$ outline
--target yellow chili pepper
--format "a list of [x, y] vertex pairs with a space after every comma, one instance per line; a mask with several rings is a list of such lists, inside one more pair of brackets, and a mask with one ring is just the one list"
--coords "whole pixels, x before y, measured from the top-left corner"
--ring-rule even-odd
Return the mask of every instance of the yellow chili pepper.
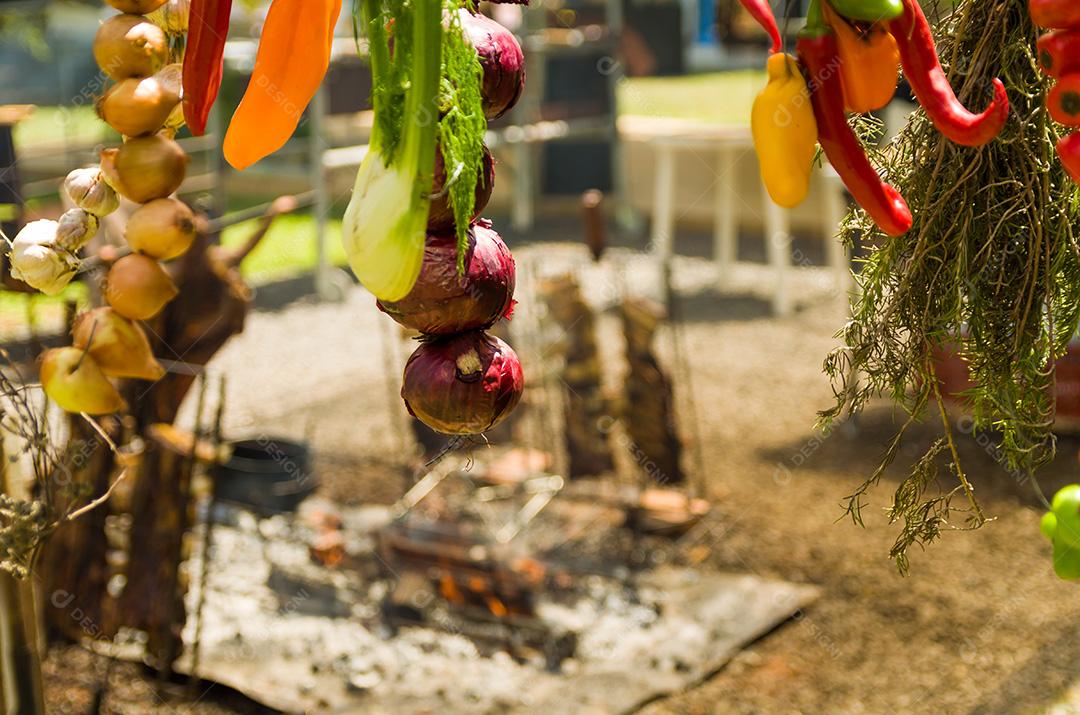
[[817, 127], [807, 86], [794, 57], [783, 52], [771, 55], [767, 64], [769, 82], [755, 100], [752, 111], [752, 132], [763, 182], [772, 200], [781, 207], [792, 208], [801, 203], [807, 196], [817, 140]]
[[890, 103], [895, 93], [900, 71], [900, 55], [896, 40], [885, 27], [879, 24], [852, 24], [832, 9], [827, 2], [822, 5], [827, 23], [831, 26], [836, 36], [841, 60], [841, 76], [844, 92], [845, 110], [854, 113], [863, 113], [880, 109]]
[[224, 157], [234, 168], [242, 170], [282, 147], [292, 135], [306, 107], [318, 89], [329, 65], [334, 29], [341, 7], [341, 0], [273, 0], [265, 21], [251, 78], [244, 95], [232, 118], [223, 142]]

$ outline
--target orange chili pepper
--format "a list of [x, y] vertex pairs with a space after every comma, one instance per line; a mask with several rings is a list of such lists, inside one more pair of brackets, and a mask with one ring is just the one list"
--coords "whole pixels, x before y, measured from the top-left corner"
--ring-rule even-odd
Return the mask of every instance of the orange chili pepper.
[[230, 122], [223, 144], [224, 157], [235, 169], [242, 170], [282, 147], [293, 134], [304, 110], [318, 89], [329, 65], [334, 29], [341, 7], [341, 0], [273, 0], [265, 21], [253, 71], [248, 87]]
[[863, 113], [879, 109], [889, 104], [895, 94], [900, 68], [900, 56], [896, 40], [883, 26], [876, 24], [852, 24], [833, 10], [826, 1], [823, 7], [827, 22], [835, 31], [841, 58], [841, 71], [845, 108], [848, 112]]

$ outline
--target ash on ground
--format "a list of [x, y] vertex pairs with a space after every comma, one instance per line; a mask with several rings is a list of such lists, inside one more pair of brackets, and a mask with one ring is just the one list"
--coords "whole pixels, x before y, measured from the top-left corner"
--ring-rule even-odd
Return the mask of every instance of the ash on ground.
[[[493, 619], [474, 638], [471, 621], [441, 598], [417, 597], [427, 622], [409, 626], [387, 616], [386, 603], [405, 577], [378, 554], [378, 531], [392, 521], [388, 507], [343, 508], [321, 500], [309, 500], [296, 517], [280, 516], [260, 520], [242, 511], [218, 504], [199, 639], [198, 675], [232, 686], [264, 704], [289, 712], [552, 712], [626, 712], [657, 696], [684, 688], [714, 672], [743, 646], [776, 626], [816, 597], [812, 588], [751, 577], [706, 573], [668, 565], [647, 570], [631, 567], [635, 555], [665, 553], [662, 548], [651, 551], [622, 528], [616, 510], [557, 501], [508, 551], [566, 555], [575, 551], [567, 534], [580, 534], [580, 569], [556, 588], [537, 588], [534, 620], [565, 639], [559, 656], [514, 635], [518, 626]], [[181, 670], [191, 669], [200, 587], [193, 577]], [[608, 563], [626, 563], [603, 573], [587, 571], [600, 544], [607, 544]], [[326, 552], [325, 521], [334, 524], [336, 552]], [[194, 577], [202, 571], [198, 554], [186, 565]], [[567, 520], [588, 519], [576, 532]]]

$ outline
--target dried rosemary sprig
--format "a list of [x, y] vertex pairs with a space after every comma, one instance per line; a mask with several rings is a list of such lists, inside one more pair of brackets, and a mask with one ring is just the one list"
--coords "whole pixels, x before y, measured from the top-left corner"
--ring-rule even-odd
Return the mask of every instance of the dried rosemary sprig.
[[[944, 346], [957, 347], [977, 385], [967, 397], [976, 430], [992, 431], [1009, 469], [1031, 471], [1054, 456], [1054, 359], [1063, 354], [1080, 321], [1080, 254], [1075, 235], [1080, 217], [1080, 196], [1053, 153], [1058, 134], [1043, 105], [1050, 83], [1039, 71], [1034, 52], [1038, 32], [1029, 19], [1026, 0], [962, 0], [940, 29], [939, 52], [961, 99], [970, 107], [982, 107], [989, 98], [991, 77], [1000, 76], [1008, 89], [1013, 114], [998, 140], [978, 149], [957, 146], [942, 137], [920, 110], [884, 153], [884, 175], [905, 194], [916, 220], [911, 232], [895, 239], [882, 236], [862, 212], [852, 212], [841, 227], [846, 243], [859, 236], [876, 246], [862, 264], [850, 322], [838, 333], [845, 345], [827, 356], [825, 370], [832, 380], [837, 404], [819, 415], [822, 426], [864, 407], [875, 396], [889, 396], [911, 416], [887, 450], [878, 469], [848, 499], [847, 514], [860, 525], [867, 495], [895, 458], [907, 427], [928, 411], [941, 421], [945, 433], [914, 466], [895, 494], [887, 518], [904, 525], [891, 553], [902, 573], [907, 571], [909, 546], [929, 544], [949, 525], [952, 512], [963, 512], [965, 529], [981, 526], [986, 519], [962, 466], [935, 372], [935, 353]], [[952, 487], [941, 481], [943, 461]], [[964, 506], [952, 504], [962, 494]]]

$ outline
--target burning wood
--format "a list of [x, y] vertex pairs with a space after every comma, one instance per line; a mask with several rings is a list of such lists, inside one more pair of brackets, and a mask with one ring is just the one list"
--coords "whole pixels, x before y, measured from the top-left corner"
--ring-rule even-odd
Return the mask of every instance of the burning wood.
[[453, 606], [480, 608], [499, 618], [512, 615], [535, 617], [535, 600], [532, 586], [526, 576], [514, 570], [509, 563], [495, 555], [493, 547], [476, 539], [456, 523], [446, 522], [416, 527], [403, 522], [395, 522], [380, 531], [378, 537], [378, 549], [381, 556], [394, 571], [412, 571], [424, 574], [431, 580], [432, 590]]

